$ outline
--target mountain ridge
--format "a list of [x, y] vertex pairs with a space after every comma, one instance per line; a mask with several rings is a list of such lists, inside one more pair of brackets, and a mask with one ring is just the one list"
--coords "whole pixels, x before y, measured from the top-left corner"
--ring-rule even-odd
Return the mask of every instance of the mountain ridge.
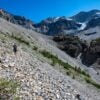
[[12, 14], [2, 9], [0, 9], [0, 17], [3, 18], [8, 21], [15, 24], [20, 25], [28, 29], [33, 29], [34, 31], [34, 25], [33, 21], [30, 20], [25, 18], [25, 17], [17, 15]]
[[[54, 23], [54, 29], [51, 29], [55, 31], [53, 34], [57, 34], [55, 29], [58, 27], [65, 27], [64, 29], [62, 28], [60, 29], [59, 33], [63, 31], [64, 34], [64, 30], [68, 31], [69, 30], [74, 30], [75, 32], [76, 28], [78, 31], [79, 27], [81, 30], [80, 26], [81, 28], [83, 24], [86, 23], [87, 23], [92, 20], [92, 19], [97, 17], [97, 12], [99, 15], [100, 11], [100, 10], [96, 10], [96, 9], [85, 12], [85, 11], [79, 13], [71, 17], [64, 17], [66, 16], [58, 17], [50, 17], [41, 21], [42, 22], [36, 23], [32, 23], [34, 22], [30, 20], [25, 18], [25, 17], [14, 15], [2, 9], [0, 11], [0, 17], [1, 17], [15, 24], [21, 25], [22, 26], [28, 29], [36, 30], [37, 31], [41, 33], [47, 34], [48, 36], [49, 32], [49, 29], [53, 24]], [[55, 23], [59, 22], [60, 21], [62, 20], [62, 25], [55, 25]], [[84, 19], [83, 20], [83, 21], [80, 20]], [[84, 29], [83, 27], [82, 31]], [[70, 24], [73, 23], [72, 25]], [[42, 26], [42, 30], [41, 28]], [[65, 33], [67, 33], [66, 31]]]

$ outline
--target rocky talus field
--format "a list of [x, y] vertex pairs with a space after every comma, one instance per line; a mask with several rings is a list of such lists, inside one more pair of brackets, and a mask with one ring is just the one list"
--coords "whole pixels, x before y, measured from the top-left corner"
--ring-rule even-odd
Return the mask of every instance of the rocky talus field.
[[[100, 85], [92, 80], [89, 75], [80, 69], [74, 68], [76, 66], [81, 67], [79, 63], [70, 57], [65, 53], [56, 47], [52, 40], [47, 40], [45, 36], [41, 34], [34, 32], [35, 31], [25, 29], [20, 26], [15, 25], [2, 19], [0, 19], [0, 100], [100, 100]], [[14, 54], [13, 49], [13, 44], [16, 43], [18, 50], [16, 54]], [[63, 57], [64, 54], [64, 59]]]

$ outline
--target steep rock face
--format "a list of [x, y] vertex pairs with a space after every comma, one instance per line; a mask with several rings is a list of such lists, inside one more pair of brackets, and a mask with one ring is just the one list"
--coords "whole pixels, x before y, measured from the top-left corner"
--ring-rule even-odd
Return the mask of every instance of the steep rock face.
[[86, 42], [79, 41], [81, 40], [79, 38], [74, 36], [70, 36], [66, 35], [67, 36], [56, 36], [52, 39], [58, 43], [58, 47], [63, 50], [71, 56], [73, 57], [77, 57], [80, 53], [84, 51], [84, 49], [88, 46], [84, 43]]
[[20, 25], [28, 29], [34, 29], [34, 23], [33, 22], [29, 20], [24, 17], [11, 14], [7, 12], [2, 9], [0, 9], [0, 17], [3, 18], [8, 21], [15, 24]]
[[87, 66], [90, 66], [94, 64], [97, 65], [94, 67], [99, 66], [100, 66], [100, 39], [96, 39], [96, 40], [91, 42], [89, 46], [86, 42], [87, 41], [83, 41], [78, 38], [78, 37], [73, 36], [69, 36], [65, 35], [67, 36], [56, 36], [52, 39], [56, 42], [57, 42], [59, 48], [65, 51], [66, 53], [75, 58], [79, 56], [81, 53], [81, 57], [80, 58], [83, 64]]
[[97, 39], [96, 41], [92, 41], [89, 47], [85, 49], [85, 51], [83, 53], [81, 59], [82, 57], [82, 61], [84, 65], [85, 63], [88, 67], [89, 66], [95, 63], [100, 66], [100, 41]]

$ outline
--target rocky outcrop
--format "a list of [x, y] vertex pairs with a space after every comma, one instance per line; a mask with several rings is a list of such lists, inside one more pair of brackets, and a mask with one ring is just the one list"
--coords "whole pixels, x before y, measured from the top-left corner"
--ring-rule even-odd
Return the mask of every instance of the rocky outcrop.
[[80, 53], [84, 51], [84, 50], [87, 46], [84, 41], [83, 43], [78, 37], [66, 35], [64, 36], [56, 36], [52, 39], [58, 43], [58, 47], [63, 50], [71, 56], [73, 57], [77, 57]]
[[83, 41], [79, 39], [80, 38], [74, 36], [70, 36], [66, 35], [67, 36], [56, 36], [52, 39], [56, 42], [57, 42], [59, 48], [65, 51], [66, 53], [75, 58], [77, 58], [81, 52], [81, 58], [80, 58], [83, 64], [87, 66], [90, 66], [94, 64], [100, 65], [100, 39], [95, 40], [90, 43], [90, 45], [87, 44], [86, 41]]
[[100, 66], [100, 40], [98, 39], [96, 40], [91, 42], [89, 47], [85, 49], [85, 50], [82, 54], [81, 58], [83, 63], [84, 64], [88, 66], [89, 66], [95, 63]]

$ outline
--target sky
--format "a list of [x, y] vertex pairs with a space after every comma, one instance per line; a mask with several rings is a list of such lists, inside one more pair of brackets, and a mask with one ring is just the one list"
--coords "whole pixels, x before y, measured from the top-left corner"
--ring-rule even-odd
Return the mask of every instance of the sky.
[[1, 8], [7, 11], [16, 15], [19, 15], [24, 16], [29, 19], [30, 19], [35, 22], [39, 22], [44, 19], [50, 17], [66, 16], [67, 17], [74, 15], [79, 12], [82, 11], [88, 11], [94, 9], [100, 9], [100, 0], [0, 0], [0, 8]]

